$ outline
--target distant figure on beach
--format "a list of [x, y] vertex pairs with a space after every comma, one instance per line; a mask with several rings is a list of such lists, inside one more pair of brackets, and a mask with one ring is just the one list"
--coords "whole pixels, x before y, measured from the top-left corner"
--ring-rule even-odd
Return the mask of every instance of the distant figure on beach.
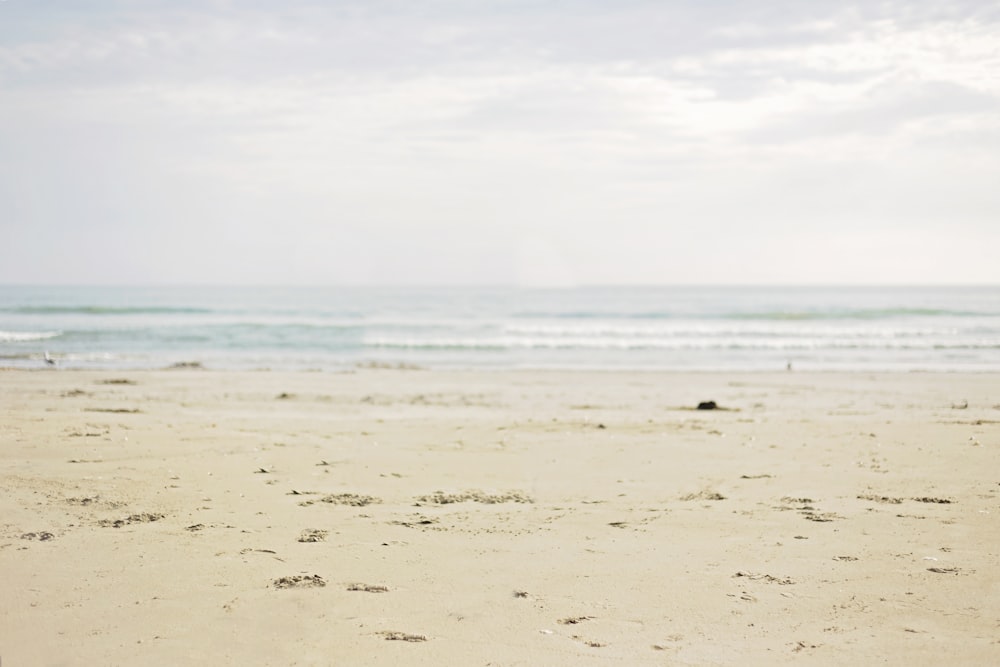
[[787, 362], [786, 370], [790, 372], [791, 370], [792, 372], [792, 362], [788, 361], [790, 362]]
[[57, 362], [53, 359], [52, 359], [48, 351], [47, 350], [44, 354], [44, 359], [45, 363], [49, 366], [55, 366]]

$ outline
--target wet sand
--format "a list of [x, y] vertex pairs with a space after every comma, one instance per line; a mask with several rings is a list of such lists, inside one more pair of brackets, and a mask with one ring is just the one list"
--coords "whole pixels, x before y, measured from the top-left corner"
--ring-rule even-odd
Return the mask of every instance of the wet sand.
[[[351, 374], [187, 371], [1, 371], [0, 379], [0, 657], [5, 665], [175, 664], [322, 665], [464, 665], [999, 664], [1000, 652], [1000, 376], [985, 374], [808, 374], [358, 371]], [[694, 409], [712, 399], [720, 409]]]

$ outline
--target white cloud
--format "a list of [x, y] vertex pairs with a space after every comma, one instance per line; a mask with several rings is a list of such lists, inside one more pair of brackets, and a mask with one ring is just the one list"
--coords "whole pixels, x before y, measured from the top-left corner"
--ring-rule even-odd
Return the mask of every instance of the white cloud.
[[[515, 281], [541, 246], [559, 251], [551, 273], [531, 278], [543, 282], [645, 281], [732, 282], [739, 248], [767, 247], [768, 269], [756, 279], [804, 281], [850, 276], [838, 259], [786, 254], [795, 228], [843, 230], [844, 238], [892, 238], [906, 227], [946, 235], [957, 224], [974, 244], [990, 240], [1000, 202], [992, 184], [1000, 168], [997, 110], [1000, 106], [1000, 25], [959, 5], [922, 4], [914, 8], [831, 5], [812, 14], [797, 5], [743, 4], [726, 8], [631, 2], [615, 8], [599, 3], [567, 7], [497, 3], [477, 5], [344, 4], [335, 9], [295, 3], [276, 10], [217, 2], [208, 9], [181, 3], [70, 20], [46, 13], [52, 25], [23, 37], [0, 31], [0, 222], [54, 234], [80, 223], [118, 235], [101, 275], [148, 278], [183, 279], [175, 265], [142, 246], [144, 236], [189, 259], [192, 282], [223, 275], [247, 281], [271, 252], [285, 259], [266, 275], [314, 281]], [[0, 280], [42, 280], [52, 261], [33, 254], [37, 233], [20, 229], [18, 249], [0, 251]], [[59, 266], [69, 280], [86, 280], [93, 266]], [[710, 250], [693, 230], [706, 229], [727, 240]], [[204, 251], [170, 233], [177, 229], [204, 237]], [[240, 252], [221, 257], [208, 250], [228, 243]]]

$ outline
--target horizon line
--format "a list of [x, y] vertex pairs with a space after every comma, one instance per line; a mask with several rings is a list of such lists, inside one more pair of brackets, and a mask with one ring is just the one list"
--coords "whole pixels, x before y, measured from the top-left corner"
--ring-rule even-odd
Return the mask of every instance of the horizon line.
[[449, 283], [408, 284], [404, 283], [224, 283], [202, 282], [95, 283], [38, 283], [0, 282], [0, 288], [133, 288], [137, 289], [160, 288], [219, 288], [274, 289], [279, 288], [308, 289], [459, 289], [551, 290], [598, 289], [716, 288], [896, 288], [979, 288], [1000, 287], [999, 282], [915, 282], [911, 283], [849, 282], [757, 282], [737, 283], [729, 282], [635, 283], [580, 283], [565, 285], [529, 285], [513, 283], [473, 283], [469, 284]]

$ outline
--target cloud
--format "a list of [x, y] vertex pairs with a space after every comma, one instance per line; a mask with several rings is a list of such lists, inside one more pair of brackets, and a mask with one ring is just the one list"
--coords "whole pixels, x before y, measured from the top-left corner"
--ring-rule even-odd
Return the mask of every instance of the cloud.
[[[188, 257], [192, 282], [222, 273], [246, 281], [271, 250], [286, 259], [267, 276], [311, 281], [392, 280], [481, 281], [516, 280], [539, 247], [558, 248], [558, 270], [539, 281], [726, 280], [730, 255], [707, 252], [693, 230], [712, 229], [736, 250], [766, 242], [780, 249], [795, 230], [841, 229], [846, 237], [867, 230], [892, 237], [906, 227], [944, 234], [957, 224], [970, 239], [987, 239], [1000, 206], [992, 181], [1000, 169], [997, 110], [1000, 99], [1000, 16], [973, 2], [843, 3], [561, 2], [384, 2], [99, 2], [86, 12], [66, 2], [0, 4], [0, 74], [0, 225], [20, 225], [18, 250], [0, 251], [0, 281], [45, 273], [47, 259], [31, 256], [42, 235], [76, 240], [100, 255], [102, 245], [70, 227], [78, 223], [115, 238], [103, 275], [141, 276], [183, 278], [145, 242]], [[793, 262], [775, 250], [770, 277], [800, 280], [844, 272], [834, 261]], [[222, 257], [207, 250], [228, 244], [240, 253]], [[185, 244], [186, 233], [198, 234], [205, 243]], [[93, 276], [92, 265], [65, 275]], [[461, 262], [444, 248], [463, 248]]]

